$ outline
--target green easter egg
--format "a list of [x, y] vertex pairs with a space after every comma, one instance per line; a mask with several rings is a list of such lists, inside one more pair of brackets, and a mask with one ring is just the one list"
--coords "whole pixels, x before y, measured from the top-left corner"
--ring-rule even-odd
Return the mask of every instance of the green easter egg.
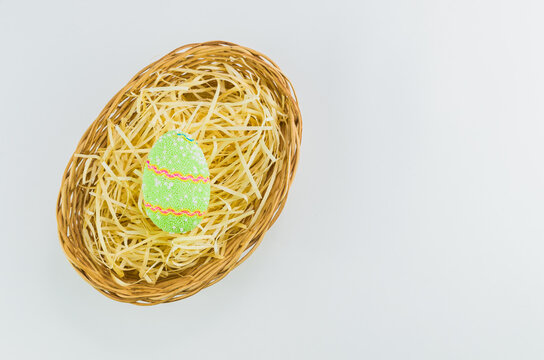
[[163, 135], [156, 141], [148, 155], [144, 168], [142, 189], [143, 193], [145, 211], [154, 224], [164, 231], [172, 233], [185, 233], [195, 228], [200, 222], [208, 207], [210, 198], [210, 185], [209, 170], [203, 153], [196, 141], [187, 134], [179, 131], [169, 131]]

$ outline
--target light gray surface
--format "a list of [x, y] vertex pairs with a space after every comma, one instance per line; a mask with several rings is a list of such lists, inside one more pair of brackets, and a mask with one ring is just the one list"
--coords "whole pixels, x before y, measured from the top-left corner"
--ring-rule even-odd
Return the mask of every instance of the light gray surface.
[[[544, 128], [544, 67], [542, 1], [341, 1], [323, 2], [151, 1], [99, 2], [45, 1], [21, 2], [0, 0], [0, 69], [2, 228], [0, 307], [0, 357], [4, 359], [162, 359], [540, 359], [544, 358], [543, 180]], [[65, 259], [56, 236], [55, 204], [62, 172], [81, 135], [112, 95], [144, 66], [181, 44], [218, 39], [233, 41], [260, 50], [275, 60], [292, 80], [298, 93], [304, 120], [303, 147], [299, 170], [284, 212], [253, 256], [224, 280], [193, 297], [173, 304], [142, 308], [110, 301], [81, 280]]]

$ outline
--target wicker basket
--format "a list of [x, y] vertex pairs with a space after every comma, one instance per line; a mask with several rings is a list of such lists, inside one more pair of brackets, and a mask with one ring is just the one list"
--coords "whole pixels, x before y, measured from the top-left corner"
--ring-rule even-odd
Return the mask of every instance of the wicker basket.
[[241, 263], [256, 249], [266, 232], [278, 217], [286, 201], [287, 195], [297, 167], [302, 129], [301, 117], [296, 96], [290, 82], [270, 59], [257, 51], [231, 43], [219, 41], [214, 41], [183, 46], [171, 52], [142, 70], [131, 79], [108, 103], [84, 134], [73, 154], [92, 154], [105, 144], [107, 138], [106, 121], [117, 121], [123, 117], [130, 105], [130, 101], [125, 95], [146, 87], [155, 72], [174, 66], [192, 66], [196, 64], [211, 63], [215, 60], [229, 58], [244, 58], [243, 67], [274, 85], [274, 91], [287, 99], [289, 121], [281, 130], [283, 137], [282, 147], [284, 160], [276, 178], [271, 192], [262, 211], [250, 229], [237, 235], [226, 243], [225, 256], [221, 259], [214, 259], [206, 263], [189, 268], [181, 274], [170, 275], [153, 284], [142, 282], [127, 286], [115, 281], [110, 269], [95, 261], [89, 254], [83, 243], [81, 231], [82, 225], [82, 210], [90, 197], [88, 187], [81, 186], [81, 177], [83, 170], [83, 160], [73, 155], [69, 161], [63, 176], [57, 204], [57, 218], [60, 241], [67, 258], [79, 274], [96, 289], [105, 295], [115, 300], [142, 305], [150, 305], [179, 300], [190, 296], [220, 280]]

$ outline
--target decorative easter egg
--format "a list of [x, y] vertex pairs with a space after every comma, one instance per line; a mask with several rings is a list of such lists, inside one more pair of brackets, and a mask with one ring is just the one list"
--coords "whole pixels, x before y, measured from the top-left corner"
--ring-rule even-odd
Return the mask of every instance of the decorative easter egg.
[[145, 211], [154, 224], [164, 231], [174, 233], [185, 233], [195, 228], [200, 222], [208, 207], [210, 198], [210, 185], [209, 170], [203, 153], [196, 141], [187, 134], [179, 131], [169, 131], [160, 137], [155, 143], [149, 153], [144, 167], [142, 188]]

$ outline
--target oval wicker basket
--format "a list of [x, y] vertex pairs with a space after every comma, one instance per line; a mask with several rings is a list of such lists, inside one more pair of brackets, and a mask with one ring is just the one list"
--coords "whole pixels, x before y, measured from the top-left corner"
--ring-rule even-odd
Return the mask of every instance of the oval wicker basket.
[[[171, 52], [138, 72], [107, 104], [97, 118], [85, 132], [69, 162], [63, 175], [57, 203], [57, 221], [61, 245], [69, 261], [79, 274], [97, 290], [114, 300], [141, 305], [150, 305], [179, 300], [190, 296], [220, 280], [241, 263], [254, 251], [261, 241], [265, 233], [276, 220], [285, 204], [288, 192], [297, 167], [302, 130], [302, 123], [297, 98], [290, 82], [272, 60], [257, 51], [231, 43], [219, 41], [214, 41], [183, 46]], [[284, 159], [275, 179], [270, 196], [266, 198], [263, 210], [248, 231], [241, 232], [227, 242], [223, 258], [217, 258], [161, 279], [154, 284], [140, 282], [130, 285], [122, 285], [115, 281], [110, 269], [94, 260], [90, 255], [84, 244], [81, 232], [83, 208], [90, 197], [89, 188], [81, 185], [81, 178], [83, 170], [83, 160], [74, 154], [93, 154], [107, 142], [107, 121], [114, 122], [119, 121], [130, 106], [130, 102], [125, 95], [146, 87], [155, 72], [174, 66], [192, 66], [196, 64], [211, 63], [219, 59], [232, 59], [241, 57], [244, 61], [239, 64], [244, 70], [257, 75], [271, 84], [278, 95], [286, 99], [289, 119], [281, 129], [283, 137], [281, 147]]]

